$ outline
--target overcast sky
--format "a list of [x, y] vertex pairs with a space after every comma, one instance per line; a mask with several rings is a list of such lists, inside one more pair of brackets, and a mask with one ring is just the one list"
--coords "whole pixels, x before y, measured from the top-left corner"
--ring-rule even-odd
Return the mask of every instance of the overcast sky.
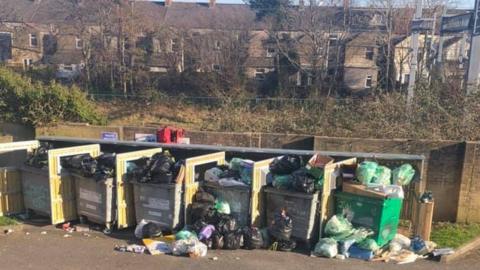
[[[452, 0], [456, 2], [458, 7], [463, 8], [472, 8], [473, 10], [474, 2], [476, 0]], [[242, 0], [217, 0], [217, 3], [244, 3], [244, 1]], [[173, 0], [175, 3], [175, 1], [182, 2], [208, 2], [208, 0]], [[367, 0], [353, 0], [353, 2], [358, 1], [369, 1]], [[296, 2], [298, 2], [298, 0], [293, 0]], [[305, 0], [306, 3], [309, 0]], [[162, 0], [156, 0], [159, 1], [164, 1]]]

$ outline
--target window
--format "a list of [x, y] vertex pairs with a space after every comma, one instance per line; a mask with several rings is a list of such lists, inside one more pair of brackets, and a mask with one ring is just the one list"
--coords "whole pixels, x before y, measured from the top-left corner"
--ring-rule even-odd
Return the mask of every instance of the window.
[[37, 35], [35, 34], [30, 34], [30, 47], [37, 47], [38, 45]]
[[265, 69], [263, 68], [257, 68], [255, 71], [255, 78], [256, 80], [260, 80], [260, 81], [265, 79]]
[[32, 64], [32, 59], [23, 59], [24, 67], [25, 69], [30, 67]]
[[68, 71], [73, 71], [73, 65], [65, 65], [64, 67], [63, 65], [63, 70]]
[[175, 39], [171, 39], [171, 51], [174, 52], [178, 51], [179, 49], [179, 42], [177, 38], [173, 38]]
[[409, 82], [410, 77], [409, 79], [410, 75], [411, 74], [404, 74], [403, 77], [403, 84], [408, 84]]
[[276, 53], [276, 52], [275, 48], [267, 48], [267, 55], [265, 56], [270, 57], [274, 57]]
[[372, 86], [372, 77], [371, 75], [367, 75], [366, 78], [365, 83], [365, 87], [367, 88], [371, 88]]
[[215, 41], [214, 49], [216, 50], [220, 50], [221, 48], [221, 42], [217, 40], [218, 41]]
[[79, 38], [75, 38], [75, 45], [76, 49], [82, 49], [83, 47], [83, 40]]
[[365, 59], [372, 60], [373, 60], [374, 54], [374, 48], [372, 47], [366, 47], [365, 50]]
[[221, 72], [221, 66], [217, 64], [213, 64], [212, 67], [213, 71], [219, 72], [220, 70]]
[[7, 60], [12, 59], [12, 34], [8, 32], [0, 32], [0, 62]]

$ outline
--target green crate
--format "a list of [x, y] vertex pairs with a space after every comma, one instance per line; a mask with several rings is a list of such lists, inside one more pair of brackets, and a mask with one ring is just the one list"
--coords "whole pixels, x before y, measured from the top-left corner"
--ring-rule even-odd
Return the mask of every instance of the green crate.
[[352, 223], [355, 227], [359, 226], [371, 229], [374, 231], [373, 239], [376, 241], [379, 246], [383, 246], [393, 239], [397, 232], [403, 200], [396, 198], [386, 198], [386, 199], [363, 196], [355, 194], [343, 192], [335, 193], [336, 203], [336, 213], [345, 215]]

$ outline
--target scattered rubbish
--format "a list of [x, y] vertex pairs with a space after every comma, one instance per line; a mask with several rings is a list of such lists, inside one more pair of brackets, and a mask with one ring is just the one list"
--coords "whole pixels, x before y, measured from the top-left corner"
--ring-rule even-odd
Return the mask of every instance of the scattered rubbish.
[[41, 233], [42, 235], [46, 235], [48, 233], [46, 231], [42, 231]]
[[5, 231], [4, 229], [4, 234], [7, 235], [8, 235], [14, 232], [13, 229], [6, 229]]
[[18, 214], [17, 217], [22, 220], [26, 220], [29, 219], [29, 215], [28, 215], [24, 213], [22, 214]]
[[134, 233], [137, 239], [152, 238], [162, 236], [161, 226], [157, 223], [150, 221], [147, 222], [146, 220], [142, 219], [138, 224], [135, 229]]
[[411, 240], [407, 237], [400, 234], [396, 234], [392, 241], [390, 242], [389, 247], [390, 252], [394, 254], [399, 252], [403, 249], [409, 249], [411, 244]]
[[336, 259], [345, 260], [346, 258], [346, 256], [341, 254], [337, 254], [335, 257]]
[[67, 238], [72, 237], [72, 235], [70, 234], [64, 234], [64, 236], [62, 237]]
[[71, 227], [70, 222], [68, 222], [63, 224], [62, 225], [62, 229], [67, 232], [70, 233], [71, 233], [75, 230], [73, 229], [75, 228]]
[[121, 252], [130, 252], [139, 254], [143, 254], [145, 251], [146, 247], [141, 245], [133, 244], [131, 245], [126, 245], [116, 246], [115, 245], [114, 250]]
[[432, 255], [436, 257], [436, 256], [440, 256], [453, 254], [456, 252], [451, 248], [442, 248], [438, 249], [434, 249], [432, 252]]
[[76, 232], [89, 232], [90, 230], [89, 226], [87, 225], [79, 224], [81, 225], [77, 225], [74, 227]]
[[287, 214], [286, 210], [282, 209], [279, 213], [275, 214], [274, 220], [272, 225], [270, 226], [269, 231], [270, 235], [275, 239], [278, 240], [289, 241], [292, 233], [293, 228], [293, 224], [291, 219]]
[[403, 250], [398, 253], [398, 254], [391, 256], [390, 257], [391, 260], [396, 262], [398, 264], [403, 264], [415, 262], [418, 256], [418, 255], [413, 252], [409, 250]]
[[329, 238], [323, 238], [319, 240], [319, 241], [316, 245], [313, 252], [312, 251], [312, 255], [316, 256], [320, 256], [324, 257], [331, 258], [335, 257], [338, 253], [338, 247], [337, 242], [335, 239]]
[[214, 261], [217, 261], [218, 259], [218, 257], [211, 257], [210, 259]]
[[353, 244], [348, 250], [349, 258], [354, 258], [364, 260], [369, 260], [373, 259], [374, 255], [373, 251], [364, 249], [359, 247], [357, 244]]
[[25, 232], [25, 235], [30, 235], [30, 232]]
[[159, 241], [151, 239], [142, 239], [143, 243], [151, 255], [168, 254], [172, 252], [171, 246], [167, 243], [162, 241]]
[[86, 237], [90, 237], [91, 235], [87, 233], [83, 233], [82, 235]]

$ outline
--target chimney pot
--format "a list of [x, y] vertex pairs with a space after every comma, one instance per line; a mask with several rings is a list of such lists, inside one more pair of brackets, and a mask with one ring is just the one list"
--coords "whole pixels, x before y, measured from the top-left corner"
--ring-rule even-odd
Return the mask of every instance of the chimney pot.
[[164, 5], [167, 6], [167, 7], [172, 5], [173, 1], [174, 0], [164, 0]]

